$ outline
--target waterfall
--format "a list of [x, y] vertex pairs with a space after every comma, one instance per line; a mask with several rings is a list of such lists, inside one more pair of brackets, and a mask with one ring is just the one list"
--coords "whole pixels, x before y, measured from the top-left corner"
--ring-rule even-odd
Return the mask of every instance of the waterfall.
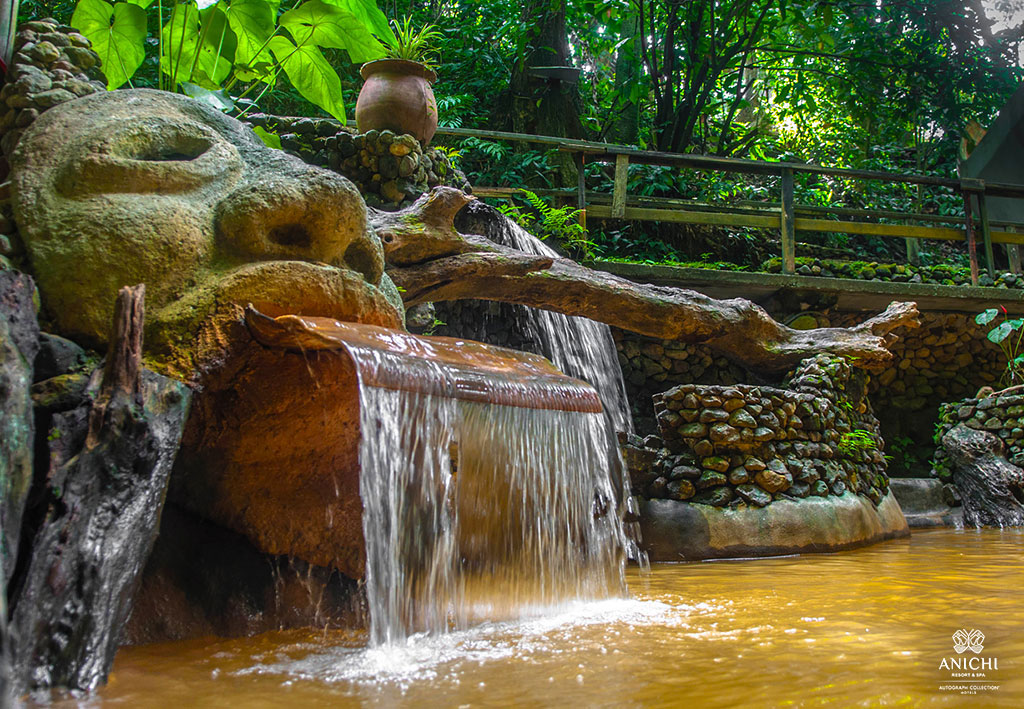
[[[617, 431], [633, 432], [633, 423], [615, 345], [608, 325], [588, 319], [525, 306], [511, 305], [510, 310], [525, 339], [536, 343], [535, 352], [548, 358], [565, 374], [589, 382], [598, 392]], [[532, 254], [556, 257], [562, 256], [511, 220], [503, 218], [501, 231], [489, 230], [488, 237], [497, 243]]]
[[[455, 372], [446, 364], [408, 356], [350, 344], [347, 348], [359, 366], [361, 411], [360, 480], [367, 559], [366, 587], [371, 619], [371, 643], [377, 645], [397, 642], [416, 632], [441, 633], [485, 620], [508, 619], [568, 601], [601, 599], [625, 595], [625, 551], [629, 545], [616, 501], [622, 488], [622, 466], [614, 433], [603, 413], [578, 406], [593, 390], [584, 383], [562, 377], [526, 377], [503, 374], [502, 370]], [[416, 338], [416, 347], [429, 346], [428, 338]]]

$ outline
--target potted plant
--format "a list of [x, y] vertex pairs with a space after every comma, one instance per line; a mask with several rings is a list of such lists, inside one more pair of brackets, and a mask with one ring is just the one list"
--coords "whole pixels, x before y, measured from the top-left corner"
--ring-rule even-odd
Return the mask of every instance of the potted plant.
[[357, 99], [355, 114], [357, 129], [361, 134], [371, 130], [390, 130], [399, 134], [412, 134], [426, 147], [436, 131], [438, 118], [436, 102], [431, 86], [437, 77], [431, 59], [434, 51], [433, 42], [442, 34], [431, 24], [418, 29], [412, 27], [411, 18], [407, 17], [402, 24], [393, 21], [394, 35], [383, 38], [387, 57], [362, 65], [361, 74], [365, 82]]

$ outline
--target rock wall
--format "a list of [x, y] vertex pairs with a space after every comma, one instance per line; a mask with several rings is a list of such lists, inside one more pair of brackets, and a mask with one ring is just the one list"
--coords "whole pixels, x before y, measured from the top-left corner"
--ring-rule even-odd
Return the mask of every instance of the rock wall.
[[756, 381], [754, 375], [702, 345], [655, 339], [613, 328], [613, 334], [637, 431], [647, 433], [657, 431], [657, 424], [651, 404], [653, 397], [669, 388], [683, 384], [728, 385]]
[[[891, 366], [868, 379], [867, 389], [891, 455], [895, 475], [926, 475], [934, 447], [932, 436], [937, 410], [941, 403], [970, 396], [980, 388], [998, 380], [1004, 366], [1001, 350], [985, 338], [986, 330], [976, 325], [969, 313], [922, 313], [920, 328], [900, 333], [900, 339], [891, 346], [894, 356]], [[655, 339], [612, 329], [639, 433], [648, 434], [658, 430], [649, 402], [656, 393], [681, 384], [712, 384], [759, 383], [755, 376], [703, 346]], [[862, 313], [814, 313], [816, 326], [850, 326], [864, 320]], [[775, 313], [775, 317], [783, 321], [792, 321], [798, 316]]]
[[[0, 94], [0, 150], [5, 158], [9, 158], [25, 130], [43, 111], [70, 100], [106, 89], [106, 81], [99, 67], [99, 56], [92, 50], [89, 40], [75, 30], [52, 19], [43, 19], [20, 24], [14, 43], [12, 61]], [[8, 186], [0, 186], [0, 270], [23, 266], [24, 248], [13, 220]]]
[[327, 119], [277, 117], [263, 114], [253, 114], [245, 120], [281, 136], [282, 147], [308, 163], [332, 169], [356, 184], [368, 205], [376, 207], [397, 208], [408, 204], [435, 186], [449, 185], [471, 193], [471, 188], [464, 174], [455, 168], [446, 154], [435, 148], [424, 149], [412, 135], [397, 135], [390, 131], [369, 131], [365, 134], [356, 134], [354, 130]]
[[69, 26], [61, 25], [53, 18], [20, 23], [14, 44], [14, 53], [7, 81], [0, 92], [0, 101], [6, 110], [0, 120], [0, 147], [6, 157], [10, 156], [22, 133], [40, 113], [55, 105], [99, 91], [106, 91], [106, 82], [99, 70], [99, 56], [92, 50], [89, 40]]
[[[938, 418], [934, 437], [936, 444], [955, 426], [962, 423], [969, 428], [985, 431], [998, 437], [1003, 444], [1005, 457], [1010, 464], [1024, 469], [1024, 387], [1015, 387], [1001, 394], [989, 391], [989, 395], [945, 403], [938, 406]], [[937, 445], [933, 459], [932, 474], [945, 484], [953, 482], [953, 472], [948, 453], [942, 445]]]
[[654, 405], [662, 439], [648, 438], [641, 448], [634, 439], [626, 457], [634, 493], [650, 499], [667, 499], [723, 507], [764, 507], [776, 500], [843, 495], [847, 490], [864, 496], [877, 506], [889, 490], [881, 436], [866, 395], [866, 376], [839, 358], [821, 355], [804, 361], [782, 388], [747, 385], [680, 385], [654, 397]]

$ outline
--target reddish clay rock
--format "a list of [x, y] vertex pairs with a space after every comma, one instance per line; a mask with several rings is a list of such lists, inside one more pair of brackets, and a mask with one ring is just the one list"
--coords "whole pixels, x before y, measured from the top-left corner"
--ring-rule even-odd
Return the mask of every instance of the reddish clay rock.
[[353, 578], [362, 577], [365, 562], [358, 466], [359, 406], [355, 367], [346, 354], [332, 351], [302, 353], [262, 347], [240, 331], [240, 339], [220, 368], [204, 373], [183, 438], [172, 484], [172, 498], [199, 514], [248, 537], [264, 553], [295, 556], [313, 564], [336, 569]]

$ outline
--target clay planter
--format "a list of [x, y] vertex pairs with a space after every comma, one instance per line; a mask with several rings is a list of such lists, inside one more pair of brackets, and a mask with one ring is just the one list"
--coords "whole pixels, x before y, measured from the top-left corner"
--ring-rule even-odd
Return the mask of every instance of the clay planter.
[[430, 69], [421, 63], [399, 59], [383, 59], [365, 63], [360, 70], [365, 81], [357, 100], [355, 114], [358, 132], [365, 133], [371, 130], [390, 130], [398, 134], [410, 134], [417, 138], [423, 146], [428, 145], [436, 130], [438, 121], [437, 105], [431, 86], [438, 76]]

